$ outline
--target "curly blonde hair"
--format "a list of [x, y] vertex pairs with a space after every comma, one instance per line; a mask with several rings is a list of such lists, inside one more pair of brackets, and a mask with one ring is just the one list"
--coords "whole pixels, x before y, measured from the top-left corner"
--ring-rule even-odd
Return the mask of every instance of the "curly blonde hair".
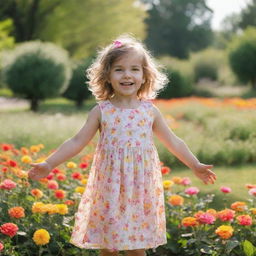
[[160, 90], [164, 88], [168, 81], [167, 76], [161, 71], [162, 67], [155, 61], [150, 53], [142, 43], [130, 35], [122, 35], [115, 39], [113, 43], [107, 46], [98, 52], [98, 56], [92, 64], [87, 70], [87, 76], [89, 80], [88, 84], [90, 90], [97, 100], [105, 100], [110, 98], [114, 95], [114, 91], [111, 85], [108, 81], [109, 76], [112, 65], [115, 61], [125, 54], [126, 54], [131, 50], [135, 50], [142, 55], [142, 62], [143, 74], [145, 81], [141, 86], [138, 92], [138, 98], [143, 99], [154, 99], [157, 95]]

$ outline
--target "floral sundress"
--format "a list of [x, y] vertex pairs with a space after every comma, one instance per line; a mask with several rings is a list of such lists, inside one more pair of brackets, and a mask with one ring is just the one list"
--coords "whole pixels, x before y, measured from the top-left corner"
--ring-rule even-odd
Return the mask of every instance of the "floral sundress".
[[152, 126], [153, 124], [153, 105], [150, 101], [142, 100], [138, 108], [132, 109], [115, 107], [109, 100], [98, 102], [101, 112], [101, 122], [100, 137], [96, 149], [87, 184], [85, 191], [82, 196], [78, 209], [75, 215], [75, 222], [70, 242], [76, 246], [81, 248], [96, 249], [107, 249], [114, 251], [155, 248], [163, 244], [167, 244], [166, 233], [166, 225], [164, 199], [162, 176], [159, 158], [153, 140]]

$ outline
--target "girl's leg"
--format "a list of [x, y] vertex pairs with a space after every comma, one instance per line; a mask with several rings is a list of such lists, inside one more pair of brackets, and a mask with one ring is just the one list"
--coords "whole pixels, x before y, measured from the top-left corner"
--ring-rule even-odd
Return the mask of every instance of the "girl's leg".
[[125, 255], [128, 256], [146, 256], [146, 253], [144, 249], [139, 249], [135, 250], [131, 250], [125, 251]]
[[101, 249], [100, 252], [100, 256], [118, 256], [118, 254], [119, 256], [118, 251], [116, 252], [112, 252], [106, 249]]

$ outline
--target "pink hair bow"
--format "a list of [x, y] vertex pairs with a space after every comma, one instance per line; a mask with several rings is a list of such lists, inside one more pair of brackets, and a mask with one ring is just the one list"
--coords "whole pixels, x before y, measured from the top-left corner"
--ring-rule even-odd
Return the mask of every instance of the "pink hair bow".
[[113, 42], [114, 46], [114, 48], [118, 48], [122, 46], [122, 42], [121, 42], [117, 40]]

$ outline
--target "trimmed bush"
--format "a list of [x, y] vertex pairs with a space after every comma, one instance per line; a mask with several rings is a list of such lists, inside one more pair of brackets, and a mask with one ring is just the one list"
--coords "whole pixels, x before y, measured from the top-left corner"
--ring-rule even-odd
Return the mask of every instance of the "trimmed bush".
[[68, 85], [71, 73], [68, 55], [65, 50], [51, 43], [44, 43], [37, 41], [33, 42], [29, 42], [21, 44], [14, 50], [10, 52], [6, 57], [8, 57], [4, 67], [4, 77], [7, 84], [12, 91], [17, 95], [30, 100], [31, 106], [31, 110], [36, 111], [38, 108], [39, 100], [43, 100], [47, 98], [58, 96], [65, 90]]
[[189, 96], [191, 95], [193, 90], [190, 81], [182, 75], [179, 71], [175, 70], [171, 71], [173, 70], [168, 69], [167, 71], [168, 79], [169, 77], [169, 82], [165, 88], [159, 93], [158, 98], [168, 99], [173, 98]]
[[72, 70], [73, 68], [72, 76], [67, 89], [64, 93], [63, 96], [68, 99], [75, 101], [77, 108], [81, 108], [83, 104], [83, 101], [91, 96], [91, 92], [88, 89], [88, 87], [86, 83], [88, 80], [85, 73], [86, 69], [88, 68], [91, 63], [92, 60], [93, 59], [89, 58], [84, 61], [74, 64]]
[[256, 71], [255, 73], [256, 67], [256, 28], [250, 27], [241, 35], [236, 37], [231, 43], [229, 47], [229, 59], [230, 65], [233, 71], [241, 81], [245, 83], [250, 82], [253, 88], [256, 89]]

